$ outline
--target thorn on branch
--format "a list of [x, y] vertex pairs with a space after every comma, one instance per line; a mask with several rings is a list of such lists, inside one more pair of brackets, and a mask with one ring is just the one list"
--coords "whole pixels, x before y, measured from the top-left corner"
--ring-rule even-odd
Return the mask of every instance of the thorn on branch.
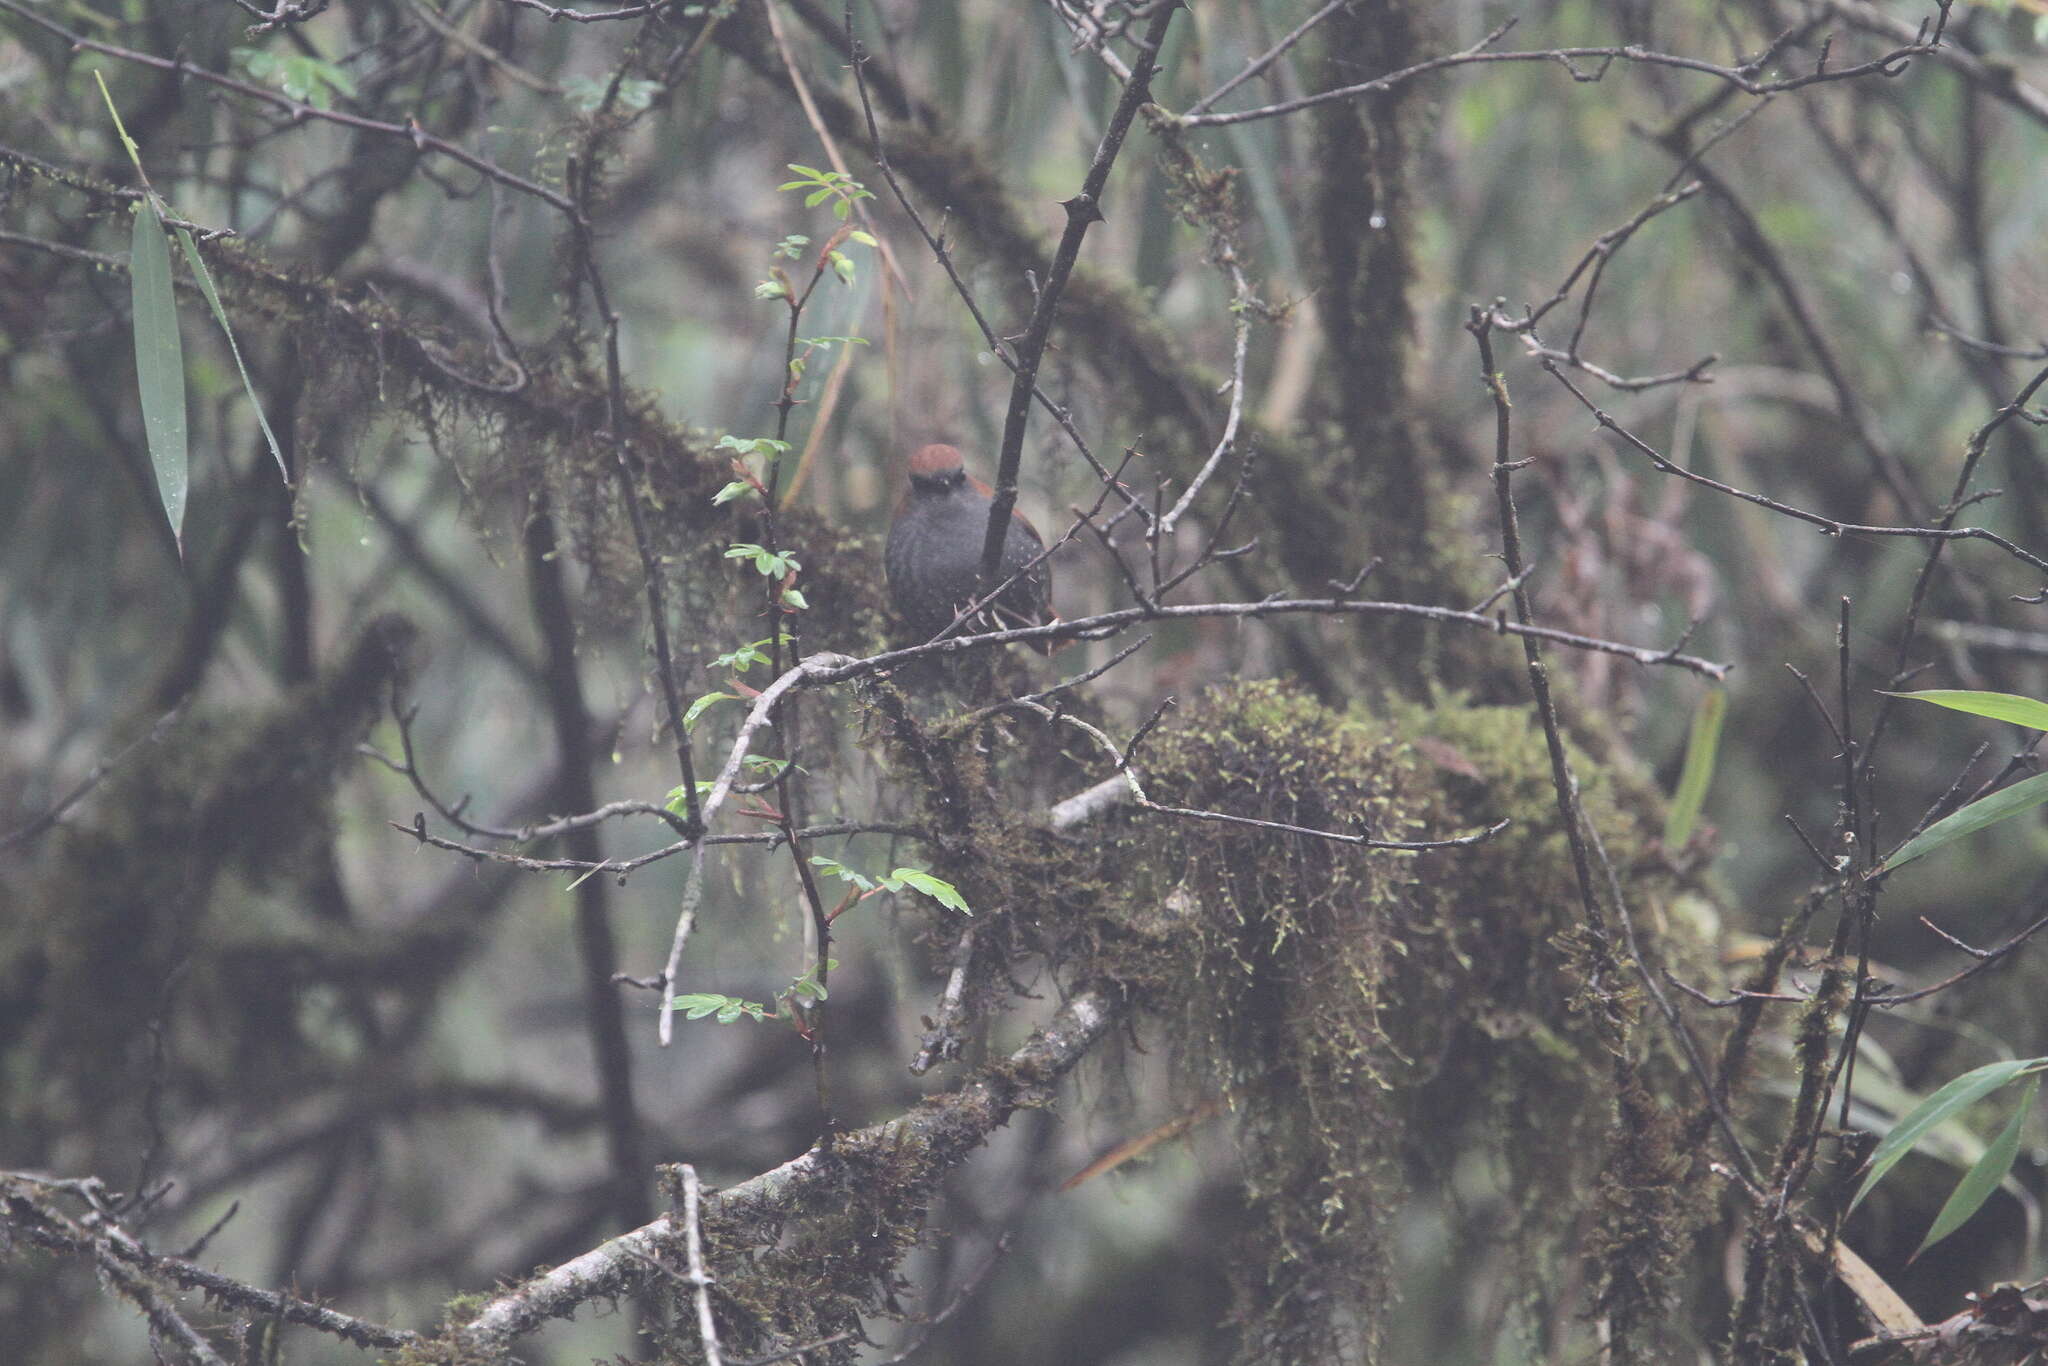
[[1094, 198], [1088, 194], [1082, 193], [1060, 202], [1067, 213], [1070, 221], [1090, 225], [1100, 222], [1106, 221]]

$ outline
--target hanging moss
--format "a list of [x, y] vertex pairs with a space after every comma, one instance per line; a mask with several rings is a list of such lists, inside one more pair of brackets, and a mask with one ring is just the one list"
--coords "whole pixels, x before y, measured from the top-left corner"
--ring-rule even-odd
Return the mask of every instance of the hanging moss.
[[[114, 774], [54, 844], [39, 898], [0, 941], [5, 976], [34, 982], [30, 992], [10, 1003], [8, 1031], [42, 1036], [20, 1054], [44, 1059], [48, 1079], [39, 1087], [0, 1091], [0, 1125], [22, 1134], [30, 1152], [36, 1137], [130, 1112], [138, 1048], [176, 989], [187, 1011], [206, 1018], [205, 1036], [228, 1041], [184, 1060], [193, 1082], [254, 1098], [288, 1082], [319, 1042], [300, 1026], [299, 981], [249, 967], [235, 952], [236, 937], [256, 934], [267, 891], [301, 886], [332, 833], [332, 789], [388, 697], [389, 684], [415, 632], [409, 622], [391, 616], [375, 622], [325, 674], [260, 711], [244, 707], [188, 715]], [[217, 905], [235, 905], [239, 923], [208, 922]], [[238, 895], [218, 890], [230, 878]]]
[[[1139, 765], [1155, 801], [1397, 841], [1440, 838], [1509, 817], [1508, 830], [1478, 846], [1410, 855], [1278, 832], [1128, 811], [1120, 817], [1113, 922], [1129, 933], [1107, 956], [1127, 980], [1143, 980], [1172, 1022], [1190, 1088], [1226, 1099], [1237, 1120], [1247, 1218], [1234, 1318], [1243, 1360], [1301, 1362], [1375, 1357], [1390, 1305], [1391, 1221], [1419, 1180], [1447, 1182], [1457, 1151], [1488, 1150], [1504, 1173], [1511, 1215], [1491, 1232], [1514, 1249], [1521, 1298], [1533, 1318], [1588, 1256], [1601, 1310], [1643, 1321], [1668, 1309], [1671, 1274], [1700, 1213], [1679, 1198], [1688, 1162], [1673, 1150], [1674, 1126], [1657, 1097], [1677, 1072], [1664, 1057], [1615, 1059], [1634, 1048], [1634, 978], [1598, 972], [1550, 783], [1547, 753], [1527, 711], [1442, 703], [1381, 718], [1332, 711], [1273, 682], [1219, 690], [1146, 743]], [[1618, 804], [1611, 785], [1582, 763], [1584, 808], [1604, 837], [1648, 937], [1672, 883], [1649, 855], [1648, 803]]]

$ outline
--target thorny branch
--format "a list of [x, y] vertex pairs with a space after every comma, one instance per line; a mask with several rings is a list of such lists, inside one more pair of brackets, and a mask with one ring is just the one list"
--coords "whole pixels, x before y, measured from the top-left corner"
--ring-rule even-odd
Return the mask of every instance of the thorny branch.
[[985, 587], [995, 584], [1017, 492], [1017, 482], [1027, 419], [1040, 364], [1053, 327], [1058, 303], [1079, 258], [1082, 242], [1091, 224], [1104, 220], [1100, 204], [1109, 177], [1138, 109], [1149, 100], [1151, 82], [1177, 3], [1159, 5], [1137, 46], [1137, 61], [1105, 129], [1079, 192], [1063, 203], [1068, 218], [1017, 352], [1017, 366], [1005, 421], [989, 518], [982, 552], [979, 582]]

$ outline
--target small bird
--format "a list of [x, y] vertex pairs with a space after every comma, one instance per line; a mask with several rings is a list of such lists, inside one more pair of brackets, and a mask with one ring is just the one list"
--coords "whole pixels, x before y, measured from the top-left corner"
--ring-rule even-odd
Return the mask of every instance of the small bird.
[[[909, 488], [896, 513], [886, 544], [885, 565], [891, 597], [896, 609], [920, 639], [930, 639], [951, 624], [959, 610], [974, 599], [993, 493], [987, 484], [966, 474], [959, 451], [948, 444], [927, 444], [916, 451], [909, 461]], [[1003, 629], [1044, 624], [1058, 620], [1051, 610], [1051, 565], [1041, 562], [1006, 589], [990, 607], [964, 625], [964, 631]], [[996, 583], [1004, 582], [1041, 554], [1045, 542], [1022, 513], [1014, 513], [1005, 539]], [[1056, 641], [1027, 642], [1042, 653], [1051, 654]]]

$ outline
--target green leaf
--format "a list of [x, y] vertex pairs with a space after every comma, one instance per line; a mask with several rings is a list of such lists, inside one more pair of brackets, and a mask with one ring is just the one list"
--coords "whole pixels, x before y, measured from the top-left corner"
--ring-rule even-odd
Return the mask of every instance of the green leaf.
[[675, 997], [671, 1008], [685, 1013], [686, 1018], [693, 1020], [715, 1015], [719, 1023], [729, 1025], [744, 1015], [760, 1022], [768, 1014], [767, 1007], [759, 1003], [720, 994], [694, 993]]
[[1666, 850], [1673, 851], [1683, 848], [1691, 836], [1714, 772], [1726, 701], [1724, 689], [1714, 688], [1707, 691], [1693, 717], [1683, 769], [1667, 814], [1663, 843]]
[[322, 108], [329, 107], [331, 90], [352, 96], [354, 92], [353, 82], [341, 68], [302, 54], [288, 59], [284, 90], [290, 96], [307, 100]]
[[609, 83], [607, 79], [587, 76], [575, 76], [567, 79], [563, 84], [563, 91], [567, 100], [578, 112], [586, 115], [594, 113], [602, 102]]
[[744, 481], [732, 481], [723, 486], [712, 500], [714, 506], [719, 506], [745, 496], [752, 491], [752, 485]]
[[2023, 1123], [2030, 1112], [2039, 1084], [2038, 1076], [2028, 1081], [2013, 1115], [1983, 1154], [1958, 1183], [1909, 1261], [1960, 1228], [2004, 1181], [2016, 1157]]
[[768, 642], [764, 640], [745, 644], [732, 651], [716, 657], [710, 666], [714, 669], [732, 669], [741, 673], [749, 671], [754, 664], [768, 662], [769, 657], [758, 648]]
[[247, 74], [259, 81], [276, 85], [287, 97], [323, 109], [330, 107], [334, 91], [354, 99], [358, 88], [344, 67], [303, 53], [278, 54], [255, 48], [236, 48], [232, 54]]
[[718, 702], [728, 700], [737, 700], [736, 695], [722, 692], [713, 692], [700, 697], [693, 701], [685, 713], [683, 723], [686, 732], [690, 730], [705, 710]]
[[786, 453], [792, 448], [791, 443], [768, 437], [741, 437], [727, 433], [719, 439], [714, 448], [739, 452], [740, 456], [767, 455], [773, 456]]
[[1851, 1212], [1878, 1182], [1932, 1130], [1979, 1099], [2021, 1077], [2048, 1067], [2048, 1057], [2005, 1061], [1983, 1065], [1950, 1081], [1894, 1124], [1872, 1153], [1868, 1172], [1849, 1205]]
[[781, 601], [784, 606], [795, 611], [801, 611], [808, 610], [808, 603], [801, 591], [792, 587], [784, 590], [781, 595]]
[[2021, 813], [2048, 800], [2048, 773], [2036, 775], [1972, 803], [1940, 820], [1909, 841], [1879, 866], [1888, 872], [1960, 838]]
[[93, 73], [106, 103], [120, 139], [139, 175], [142, 171], [138, 146], [127, 132], [107, 88], [103, 75], [98, 69], [94, 69]]
[[1884, 695], [1927, 702], [1956, 711], [1983, 716], [2037, 730], [2048, 731], [2048, 703], [2024, 696], [1996, 692], [1965, 690], [1924, 690], [1913, 692], [1888, 692]]
[[757, 571], [765, 577], [780, 577], [800, 567], [800, 562], [792, 552], [772, 552], [759, 545], [750, 543], [736, 543], [727, 549], [724, 558], [736, 560], [751, 560]]
[[131, 253], [131, 273], [134, 339], [144, 429], [162, 503], [182, 555], [182, 525], [188, 490], [188, 438], [182, 353], [168, 247], [155, 206], [145, 201], [135, 214]]
[[182, 524], [188, 489], [188, 440], [182, 351], [168, 249], [155, 193], [148, 188], [137, 146], [125, 128], [101, 72], [93, 71], [121, 142], [144, 183], [145, 197], [136, 209], [131, 242], [131, 299], [139, 391], [146, 439], [162, 503], [182, 558]]
[[188, 263], [205, 299], [227, 338], [232, 355], [266, 441], [279, 469], [281, 477], [289, 486], [290, 474], [279, 443], [264, 413], [215, 285], [189, 230], [181, 227], [176, 232]]
[[[817, 979], [817, 968], [815, 965], [793, 981], [786, 996], [805, 996], [821, 1001], [828, 999], [827, 989]], [[839, 967], [838, 959], [828, 958], [825, 965], [828, 972]]]
[[972, 911], [954, 885], [927, 872], [909, 868], [898, 868], [889, 876], [888, 883], [907, 886], [939, 902], [942, 906], [972, 916]]
[[[599, 109], [612, 88], [610, 76], [569, 77], [562, 85], [567, 99], [581, 114], [593, 114]], [[662, 87], [656, 82], [643, 79], [624, 79], [619, 82], [615, 98], [617, 104], [630, 112], [640, 112], [649, 108]]]
[[871, 879], [847, 867], [840, 862], [827, 856], [813, 855], [809, 861], [829, 875], [834, 876], [857, 887], [863, 891], [872, 890], [876, 885]]

